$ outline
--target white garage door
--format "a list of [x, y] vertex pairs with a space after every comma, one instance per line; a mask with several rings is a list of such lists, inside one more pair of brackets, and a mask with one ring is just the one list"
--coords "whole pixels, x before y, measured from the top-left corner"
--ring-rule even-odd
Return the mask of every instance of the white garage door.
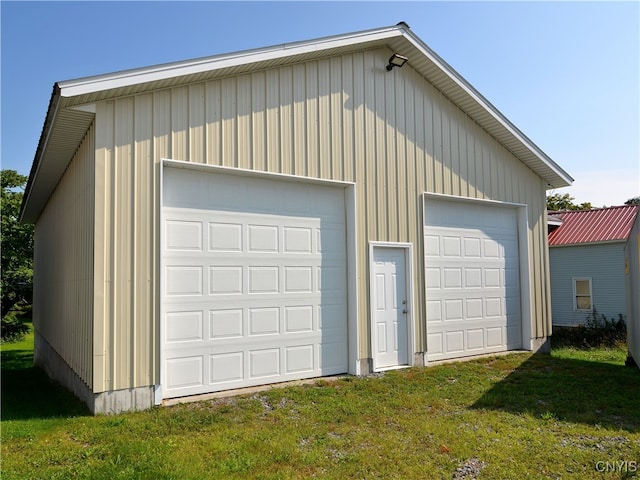
[[516, 209], [465, 202], [427, 198], [425, 202], [425, 248], [428, 360], [439, 360], [520, 348], [522, 343], [517, 215]]
[[347, 372], [346, 272], [344, 190], [339, 188], [165, 167], [163, 185], [163, 340], [162, 344], [163, 396], [167, 398]]

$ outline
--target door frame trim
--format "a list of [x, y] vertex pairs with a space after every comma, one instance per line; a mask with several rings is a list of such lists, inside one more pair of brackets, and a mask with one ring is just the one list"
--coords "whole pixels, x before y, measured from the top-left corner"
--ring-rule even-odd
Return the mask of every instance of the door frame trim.
[[[369, 313], [369, 343], [371, 363], [371, 370], [375, 372], [409, 367], [415, 365], [414, 352], [416, 351], [415, 342], [415, 301], [413, 275], [413, 243], [391, 242], [369, 241]], [[390, 367], [386, 367], [380, 368], [376, 367], [376, 361], [374, 353], [375, 349], [375, 330], [374, 326], [375, 316], [375, 300], [374, 296], [375, 288], [375, 271], [373, 267], [376, 249], [389, 248], [400, 249], [404, 251], [405, 274], [405, 286], [407, 297], [407, 304], [408, 310], [406, 319], [407, 323], [407, 364]]]

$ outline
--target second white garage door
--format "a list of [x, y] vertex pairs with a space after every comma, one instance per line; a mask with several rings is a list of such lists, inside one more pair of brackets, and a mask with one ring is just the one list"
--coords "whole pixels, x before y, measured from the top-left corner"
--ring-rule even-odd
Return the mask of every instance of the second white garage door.
[[427, 198], [425, 202], [425, 263], [427, 318], [427, 360], [440, 360], [520, 348], [522, 344], [522, 326], [518, 237], [516, 209], [479, 203]]
[[344, 193], [343, 188], [242, 176], [204, 173], [185, 169], [165, 168], [163, 183], [163, 312], [164, 330], [162, 348], [163, 376], [163, 396], [167, 398], [347, 372], [346, 263]]

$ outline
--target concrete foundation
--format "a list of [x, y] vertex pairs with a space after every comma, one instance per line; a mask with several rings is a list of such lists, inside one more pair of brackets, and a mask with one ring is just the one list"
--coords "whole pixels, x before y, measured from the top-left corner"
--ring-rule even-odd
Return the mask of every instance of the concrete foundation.
[[37, 331], [34, 331], [34, 364], [46, 372], [48, 376], [59, 383], [70, 391], [87, 405], [92, 414], [115, 414], [123, 412], [150, 409], [155, 403], [154, 386], [150, 386], [107, 392], [93, 393], [89, 387], [71, 368], [65, 361]]
[[373, 359], [371, 358], [365, 358], [358, 360], [359, 362], [359, 374], [362, 375], [367, 375], [371, 373], [373, 373]]
[[531, 341], [531, 350], [535, 353], [551, 354], [551, 341], [550, 337], [542, 337], [538, 338], [533, 338]]

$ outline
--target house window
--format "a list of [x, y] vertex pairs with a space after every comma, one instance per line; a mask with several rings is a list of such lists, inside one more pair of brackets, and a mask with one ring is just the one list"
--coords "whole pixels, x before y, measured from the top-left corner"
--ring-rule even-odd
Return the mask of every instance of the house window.
[[574, 310], [584, 310], [588, 311], [592, 309], [592, 297], [591, 278], [573, 278], [574, 286]]

